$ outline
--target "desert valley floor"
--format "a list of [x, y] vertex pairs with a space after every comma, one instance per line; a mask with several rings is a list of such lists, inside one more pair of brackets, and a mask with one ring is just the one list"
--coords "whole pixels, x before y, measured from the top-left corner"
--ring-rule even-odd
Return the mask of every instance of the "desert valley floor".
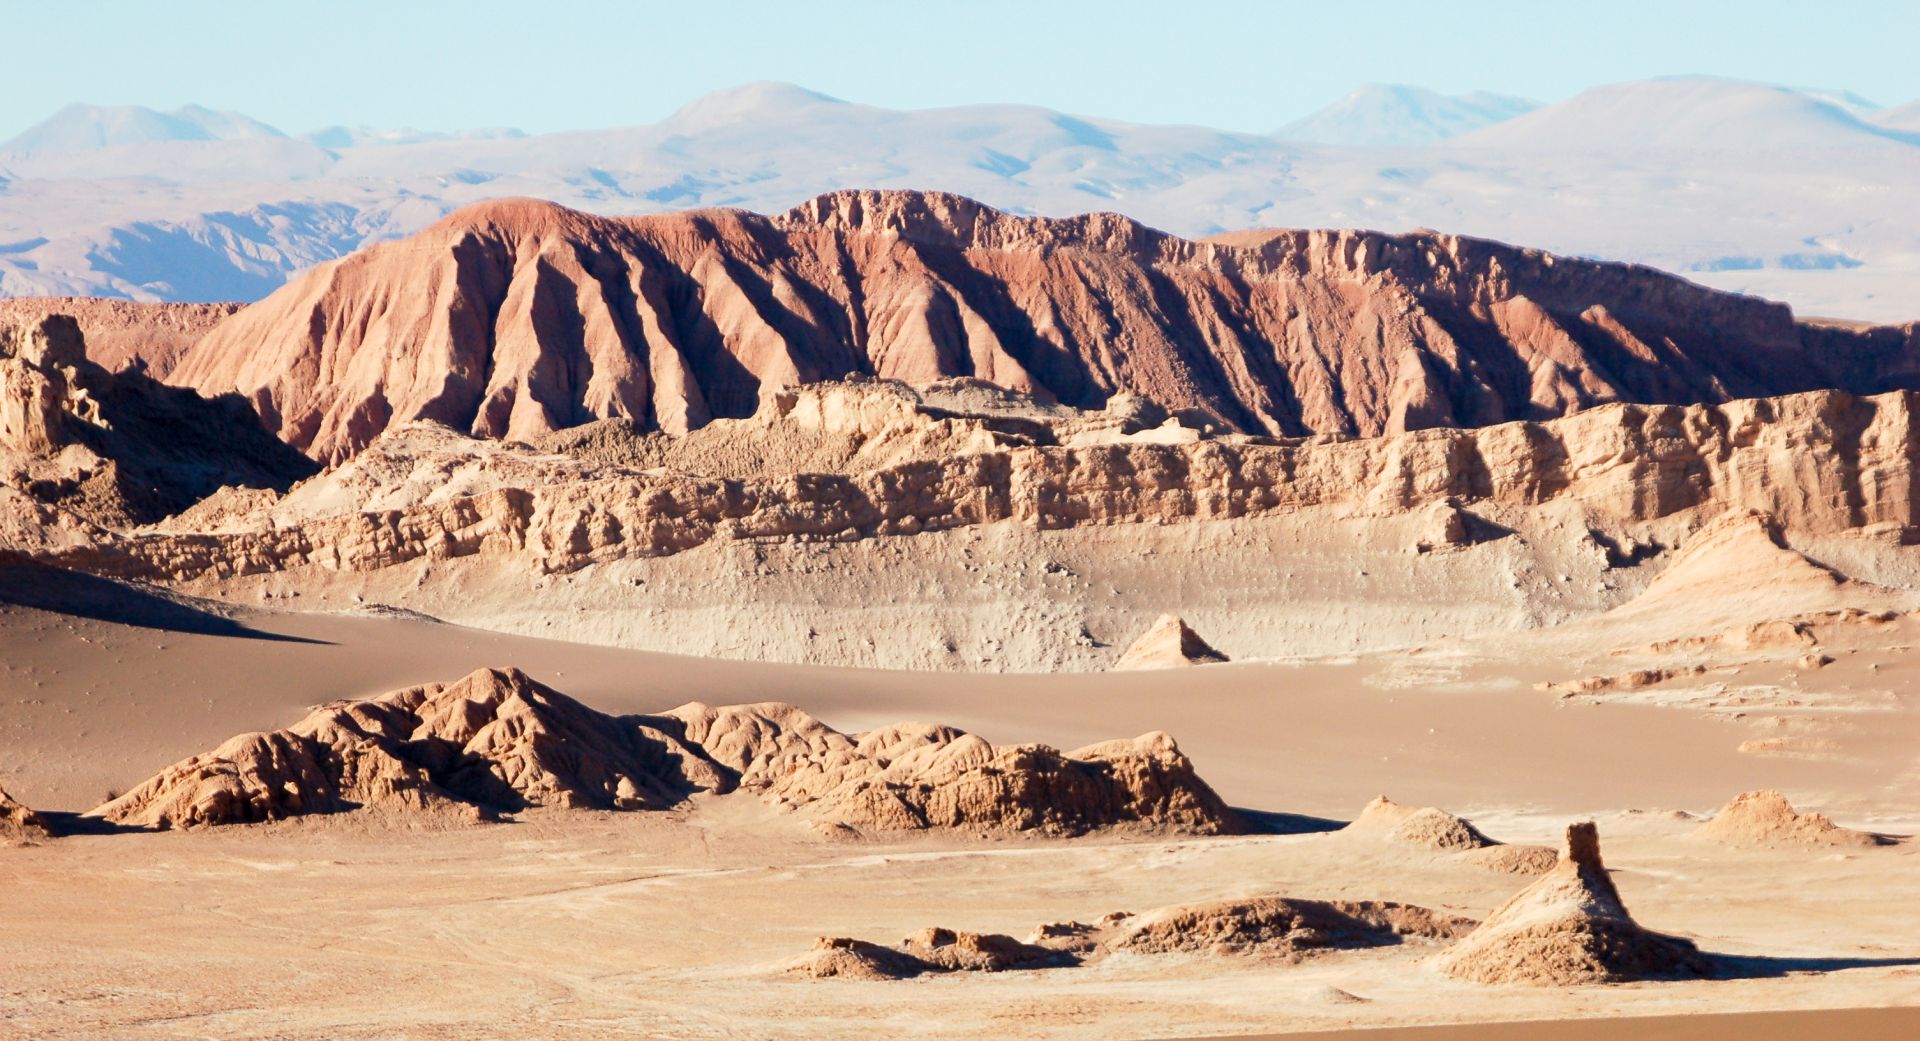
[[[1161, 727], [1176, 705], [1182, 746], [1230, 804], [1267, 813], [1268, 835], [1047, 840], [949, 835], [834, 840], [760, 804], [713, 797], [664, 813], [529, 812], [510, 822], [423, 826], [329, 815], [240, 828], [144, 833], [88, 826], [42, 845], [6, 850], [0, 913], [8, 1029], [32, 1037], [843, 1036], [848, 1022], [903, 1036], [936, 1016], [944, 1036], [1187, 1036], [1420, 1023], [1904, 1005], [1920, 1001], [1920, 871], [1913, 844], [1838, 848], [1775, 836], [1744, 846], [1692, 834], [1734, 792], [1779, 787], [1852, 827], [1902, 835], [1920, 830], [1920, 716], [1906, 695], [1920, 623], [1900, 618], [1869, 642], [1838, 634], [1839, 661], [1813, 673], [1760, 663], [1733, 673], [1749, 687], [1789, 686], [1800, 705], [1762, 724], [1750, 713], [1562, 698], [1532, 685], [1565, 677], [1560, 662], [1465, 647], [1319, 661], [1065, 676], [920, 674], [707, 660], [501, 636], [426, 621], [221, 608], [167, 597], [86, 605], [87, 588], [63, 590], [68, 614], [25, 605], [17, 573], [0, 620], [9, 652], [0, 730], [11, 752], [8, 792], [42, 809], [84, 809], [170, 760], [242, 730], [282, 725], [312, 703], [451, 676], [479, 661], [510, 661], [608, 711], [658, 711], [683, 701], [794, 701], [848, 732], [899, 719], [940, 718], [998, 741], [1042, 740], [1062, 747]], [[1479, 918], [1525, 880], [1441, 853], [1333, 831], [1381, 791], [1404, 803], [1445, 805], [1503, 841], [1551, 843], [1568, 819], [1595, 818], [1618, 885], [1638, 920], [1738, 960], [1729, 978], [1587, 987], [1492, 987], [1449, 979], [1426, 967], [1431, 942], [1278, 959], [1189, 954], [1119, 955], [1088, 966], [874, 981], [800, 978], [787, 970], [823, 934], [890, 940], [929, 925], [1020, 936], [1042, 923], [1259, 894], [1401, 901]], [[1782, 720], [1844, 752], [1762, 757], [1736, 750]]]

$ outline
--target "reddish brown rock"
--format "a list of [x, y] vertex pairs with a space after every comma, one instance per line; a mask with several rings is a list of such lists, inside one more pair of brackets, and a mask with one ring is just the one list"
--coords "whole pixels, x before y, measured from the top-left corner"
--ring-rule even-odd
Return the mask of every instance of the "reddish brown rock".
[[1683, 404], [1834, 388], [1865, 394], [1920, 385], [1915, 329], [1799, 325], [1785, 306], [1710, 290], [1649, 269], [1584, 261], [1434, 232], [1262, 231], [1189, 242], [1107, 213], [1056, 220], [1010, 216], [959, 196], [901, 191], [838, 191], [771, 218], [723, 209], [634, 218], [601, 218], [526, 199], [473, 205], [415, 236], [323, 265], [221, 324], [189, 350], [171, 378], [207, 393], [239, 391], [285, 439], [322, 461], [350, 457], [393, 424], [428, 418], [484, 436], [523, 439], [609, 417], [672, 433], [751, 413], [764, 389], [861, 373], [919, 382], [964, 375], [1085, 408], [1127, 391], [1240, 431], [1275, 435], [1356, 434], [1558, 417], [1612, 401]]

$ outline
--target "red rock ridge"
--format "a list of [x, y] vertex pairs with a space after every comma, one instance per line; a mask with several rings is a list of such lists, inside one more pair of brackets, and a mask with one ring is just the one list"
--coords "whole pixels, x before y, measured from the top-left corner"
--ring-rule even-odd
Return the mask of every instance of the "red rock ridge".
[[417, 235], [323, 265], [217, 327], [189, 351], [171, 378], [208, 394], [236, 390], [288, 441], [325, 462], [352, 456], [391, 424], [427, 418], [484, 436], [521, 439], [614, 416], [673, 433], [752, 412], [763, 388], [863, 373], [915, 382], [968, 375], [1084, 408], [1127, 390], [1176, 409], [1202, 409], [1227, 427], [1264, 434], [1360, 434], [1557, 417], [1615, 400], [1674, 405], [1836, 388], [1865, 394], [1920, 386], [1915, 328], [1798, 324], [1785, 306], [1707, 289], [1649, 269], [1584, 261], [1434, 232], [1268, 231], [1185, 241], [1109, 213], [1054, 220], [1011, 216], [959, 196], [901, 191], [842, 191], [770, 217], [723, 209], [611, 220], [528, 199], [485, 203], [460, 211]]

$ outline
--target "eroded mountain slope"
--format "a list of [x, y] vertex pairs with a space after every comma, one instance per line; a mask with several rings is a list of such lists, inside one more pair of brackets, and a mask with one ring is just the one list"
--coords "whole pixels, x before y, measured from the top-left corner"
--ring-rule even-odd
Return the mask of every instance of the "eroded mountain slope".
[[1059, 220], [1010, 216], [956, 195], [850, 190], [823, 196], [776, 217], [721, 210], [606, 219], [527, 199], [474, 205], [415, 235], [322, 266], [222, 324], [187, 353], [172, 378], [208, 393], [240, 391], [283, 438], [322, 461], [346, 459], [394, 424], [430, 419], [481, 436], [523, 440], [607, 417], [675, 433], [752, 412], [763, 389], [866, 373], [913, 382], [963, 375], [1086, 409], [1128, 390], [1176, 410], [1196, 409], [1224, 428], [1271, 435], [1359, 434], [1557, 417], [1607, 402], [1699, 403], [1833, 388], [1864, 394], [1920, 386], [1913, 329], [1800, 325], [1785, 306], [1713, 291], [1649, 269], [1577, 260], [1453, 235], [1268, 230], [1189, 242], [1108, 213]]

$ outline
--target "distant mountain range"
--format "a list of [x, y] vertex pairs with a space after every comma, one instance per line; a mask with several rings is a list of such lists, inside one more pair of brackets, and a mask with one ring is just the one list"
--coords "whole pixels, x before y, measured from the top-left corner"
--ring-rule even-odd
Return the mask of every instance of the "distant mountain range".
[[504, 129], [452, 133], [334, 126], [295, 137], [236, 112], [70, 106], [0, 146], [0, 295], [85, 294], [148, 300], [258, 299], [312, 264], [423, 228], [459, 206], [492, 198], [527, 195], [602, 214], [632, 214], [721, 205], [776, 213], [820, 193], [847, 187], [914, 187], [959, 192], [1015, 213], [1061, 215], [1108, 209], [1190, 237], [1257, 227], [1362, 227], [1393, 231], [1425, 227], [1671, 269], [1715, 286], [1782, 298], [1803, 312], [1880, 320], [1920, 319], [1920, 104], [1884, 109], [1852, 94], [1680, 77], [1603, 86], [1553, 106], [1485, 93], [1448, 96], [1407, 86], [1369, 86], [1270, 135], [1126, 123], [1012, 104], [901, 111], [847, 102], [787, 84], [759, 83], [702, 97], [656, 125], [532, 135]]
[[1480, 91], [1453, 97], [1413, 86], [1375, 84], [1362, 87], [1333, 105], [1280, 128], [1275, 136], [1296, 141], [1353, 146], [1400, 146], [1423, 145], [1503, 122], [1539, 108], [1538, 102]]

